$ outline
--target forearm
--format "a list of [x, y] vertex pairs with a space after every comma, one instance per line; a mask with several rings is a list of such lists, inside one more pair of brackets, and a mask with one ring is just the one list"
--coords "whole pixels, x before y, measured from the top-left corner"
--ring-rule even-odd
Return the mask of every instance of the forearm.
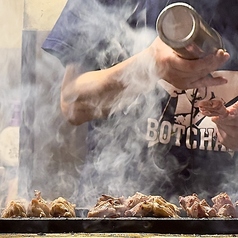
[[[140, 61], [146, 57], [150, 58], [148, 50], [146, 50], [108, 69], [93, 71], [78, 74], [72, 65], [67, 67], [63, 82], [61, 96], [61, 105], [62, 111], [66, 118], [73, 124], [78, 125], [90, 120], [98, 118], [103, 118], [107, 117], [111, 109], [123, 95], [121, 95], [127, 88], [127, 94], [131, 96], [139, 93], [143, 87], [143, 83], [148, 86], [147, 82], [148, 78], [147, 72], [148, 66], [146, 62]], [[136, 89], [136, 84], [140, 88]]]

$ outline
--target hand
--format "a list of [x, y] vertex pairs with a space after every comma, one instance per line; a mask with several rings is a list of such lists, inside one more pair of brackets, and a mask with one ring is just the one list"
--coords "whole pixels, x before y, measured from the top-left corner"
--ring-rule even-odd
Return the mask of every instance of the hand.
[[202, 101], [199, 106], [200, 110], [205, 116], [209, 116], [212, 117], [212, 121], [217, 125], [218, 131], [218, 140], [225, 146], [230, 149], [234, 150], [238, 150], [238, 102], [227, 108], [225, 108], [225, 107], [221, 101], [222, 100], [212, 100], [210, 101]]
[[200, 111], [203, 115], [212, 117], [213, 116], [219, 116], [220, 118], [224, 118], [228, 116], [229, 113], [222, 100], [218, 99], [214, 99], [210, 100], [205, 100], [201, 101], [198, 103], [199, 109]]
[[219, 85], [224, 84], [228, 81], [222, 77], [218, 77], [212, 78], [209, 74], [217, 69], [229, 59], [229, 54], [221, 49], [218, 50], [215, 54], [211, 54], [201, 59], [193, 60], [187, 60], [180, 57], [171, 48], [161, 41], [159, 37], [157, 37], [150, 47], [153, 52], [154, 57], [156, 61], [157, 70], [159, 77], [165, 80], [177, 88], [182, 89], [198, 88], [202, 87]]

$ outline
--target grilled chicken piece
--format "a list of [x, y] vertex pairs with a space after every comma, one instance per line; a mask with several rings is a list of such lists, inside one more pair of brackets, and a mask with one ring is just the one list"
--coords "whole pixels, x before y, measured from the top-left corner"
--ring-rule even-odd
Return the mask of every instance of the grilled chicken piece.
[[89, 210], [88, 215], [88, 217], [107, 217], [114, 218], [124, 216], [124, 213], [127, 208], [126, 204], [125, 203], [126, 201], [124, 197], [115, 198], [115, 197], [110, 196], [106, 195], [102, 195], [98, 200], [96, 204], [93, 208]]
[[139, 203], [129, 210], [126, 211], [125, 214], [127, 216], [145, 217], [149, 216], [158, 217], [179, 217], [179, 208], [175, 205], [168, 202], [163, 198], [160, 196], [147, 196], [147, 200]]
[[190, 195], [183, 197], [184, 196], [179, 196], [179, 202], [181, 207], [186, 211], [187, 209], [188, 208], [192, 206], [195, 202], [198, 202], [199, 204], [200, 200], [197, 195], [198, 194], [192, 193], [194, 194]]
[[171, 216], [175, 217], [173, 216], [178, 217], [176, 216], [180, 213], [180, 209], [174, 204], [170, 203], [160, 196], [154, 196], [153, 199], [154, 199], [156, 203], [162, 207], [166, 207], [167, 209], [171, 210], [171, 211], [173, 215]]
[[75, 205], [70, 203], [70, 202], [65, 199], [61, 197], [58, 198], [51, 202], [50, 207], [50, 213], [52, 217], [76, 217], [75, 210]]
[[213, 206], [217, 211], [226, 204], [228, 204], [233, 205], [233, 204], [228, 194], [226, 193], [221, 193], [217, 195], [211, 199], [214, 204]]
[[26, 213], [26, 209], [24, 204], [22, 203], [24, 202], [18, 201], [11, 201], [3, 211], [1, 215], [2, 218], [10, 218], [23, 217], [27, 217]]
[[125, 216], [130, 217], [143, 217], [152, 216], [153, 212], [153, 203], [146, 201], [142, 201], [144, 202], [140, 202], [130, 209], [125, 211]]
[[215, 208], [209, 206], [205, 199], [201, 200], [198, 198], [197, 194], [194, 193], [194, 194], [187, 196], [183, 197], [181, 196], [179, 197], [179, 201], [180, 205], [187, 214], [188, 217], [197, 218], [216, 217], [217, 215]]
[[144, 217], [148, 216], [165, 217], [178, 217], [179, 208], [174, 205], [165, 201], [162, 197], [158, 196], [147, 196], [141, 193], [137, 192], [133, 196], [129, 196], [126, 200], [124, 197], [116, 198], [107, 195], [103, 195], [98, 199], [97, 203], [93, 208], [89, 210], [88, 217], [125, 217], [123, 216], [130, 217], [134, 216], [137, 217]]
[[191, 207], [187, 208], [187, 212], [188, 216], [195, 218], [201, 218], [212, 217], [216, 217], [217, 215], [217, 213], [215, 209], [211, 207], [210, 206], [204, 199], [199, 202], [196, 202], [195, 200], [194, 204]]
[[212, 198], [212, 202], [215, 204], [213, 206], [217, 211], [218, 216], [223, 217], [233, 217], [233, 218], [237, 217], [237, 215], [236, 206], [234, 205], [233, 204], [228, 194], [226, 193], [221, 193], [216, 196]]
[[[119, 214], [114, 206], [113, 207], [112, 200], [107, 200], [109, 201], [102, 201], [102, 202], [97, 204], [94, 208], [89, 210], [88, 215], [88, 217], [106, 217], [113, 218], [120, 217], [121, 215], [120, 211]], [[123, 207], [122, 210], [124, 210]]]
[[152, 196], [148, 196], [143, 194], [139, 192], [136, 192], [133, 196], [129, 196], [126, 200], [126, 206], [127, 204], [128, 208], [132, 208], [138, 204], [142, 202], [146, 201]]
[[31, 200], [30, 204], [28, 205], [27, 214], [28, 217], [51, 217], [50, 213], [50, 209], [49, 205], [41, 196], [41, 192], [37, 190], [35, 190], [35, 198]]
[[204, 199], [200, 201], [200, 200], [196, 194], [184, 197], [179, 196], [179, 201], [182, 208], [186, 211], [188, 216], [191, 217], [195, 218], [212, 217], [237, 217], [237, 211], [236, 207], [232, 202], [230, 198], [227, 193], [221, 193], [211, 199], [213, 203], [213, 204], [212, 208]]
[[118, 206], [116, 205], [126, 204], [126, 200], [127, 201], [123, 196], [118, 198], [107, 195], [105, 195], [103, 194], [98, 200], [96, 206], [100, 204], [101, 202], [106, 201], [111, 201], [112, 205]]
[[218, 214], [219, 217], [226, 217], [237, 218], [237, 213], [236, 209], [233, 205], [227, 204], [224, 205], [219, 209]]
[[168, 202], [163, 198], [160, 196], [154, 196], [153, 199], [153, 210], [154, 216], [159, 217], [179, 217], [180, 210], [179, 209], [176, 205]]

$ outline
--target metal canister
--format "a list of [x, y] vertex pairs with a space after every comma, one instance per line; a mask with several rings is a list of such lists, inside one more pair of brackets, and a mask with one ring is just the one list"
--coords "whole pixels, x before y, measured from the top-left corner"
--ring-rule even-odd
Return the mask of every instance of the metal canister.
[[157, 31], [159, 35], [163, 42], [170, 46], [181, 57], [187, 59], [194, 59], [201, 58], [211, 53], [217, 52], [216, 51], [221, 48], [224, 49], [224, 47], [222, 39], [218, 32], [209, 26], [196, 11], [195, 9], [186, 3], [178, 2], [169, 5], [162, 10], [157, 19], [156, 26]]

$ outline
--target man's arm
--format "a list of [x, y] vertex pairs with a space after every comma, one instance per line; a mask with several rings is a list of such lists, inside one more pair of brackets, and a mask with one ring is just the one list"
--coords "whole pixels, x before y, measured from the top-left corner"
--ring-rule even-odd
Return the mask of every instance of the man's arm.
[[61, 93], [61, 108], [63, 113], [67, 120], [73, 124], [78, 125], [90, 120], [98, 118], [106, 118], [110, 110], [111, 106], [124, 87], [123, 84], [124, 83], [117, 80], [116, 72], [115, 68], [87, 72], [80, 74], [78, 71], [78, 65], [74, 64], [69, 64], [71, 65], [67, 65], [66, 70], [64, 77], [63, 82]]
[[[61, 92], [61, 105], [62, 111], [65, 116], [72, 124], [79, 125], [85, 122], [93, 119], [106, 117], [112, 107], [120, 98], [124, 89], [131, 90], [130, 94], [139, 94], [140, 92], [136, 87], [138, 83], [140, 90], [146, 89], [151, 83], [155, 84], [157, 80], [162, 78], [177, 88], [184, 89], [218, 85], [226, 83], [226, 79], [219, 77], [213, 78], [207, 75], [218, 68], [229, 58], [229, 54], [220, 49], [216, 54], [210, 55], [202, 59], [194, 60], [189, 60], [183, 59], [176, 55], [171, 48], [164, 44], [158, 36], [151, 45], [141, 52], [110, 68], [96, 71], [88, 71], [76, 64], [67, 65], [63, 81]], [[133, 80], [138, 77], [138, 81]]]

